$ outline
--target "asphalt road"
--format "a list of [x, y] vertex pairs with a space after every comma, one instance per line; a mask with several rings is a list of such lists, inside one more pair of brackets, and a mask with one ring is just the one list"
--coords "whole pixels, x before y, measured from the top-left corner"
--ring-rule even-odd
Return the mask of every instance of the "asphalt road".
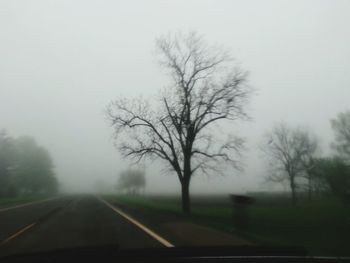
[[114, 210], [112, 206], [106, 203], [94, 196], [72, 196], [70, 197], [62, 197], [7, 210], [0, 210], [0, 256], [22, 253], [47, 251], [70, 248], [94, 246], [113, 245], [120, 248], [136, 248], [163, 247], [167, 245], [157, 239], [162, 237], [152, 236], [153, 233], [149, 233], [147, 228], [139, 225], [126, 215], [121, 214]]

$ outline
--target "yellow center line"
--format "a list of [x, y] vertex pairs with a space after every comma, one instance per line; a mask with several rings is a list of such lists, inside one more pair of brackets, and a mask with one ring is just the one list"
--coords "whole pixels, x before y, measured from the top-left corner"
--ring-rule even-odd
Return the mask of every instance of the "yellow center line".
[[105, 204], [114, 211], [141, 229], [146, 233], [155, 239], [162, 244], [167, 247], [174, 247], [174, 245], [148, 228], [139, 222], [128, 215], [124, 212], [112, 205], [103, 199], [99, 197], [97, 197], [99, 200]]
[[37, 224], [35, 223], [31, 223], [33, 224], [28, 225], [25, 227], [21, 229], [14, 234], [9, 237], [1, 242], [0, 245], [1, 246], [5, 245], [7, 243], [23, 233], [31, 228], [35, 225]]

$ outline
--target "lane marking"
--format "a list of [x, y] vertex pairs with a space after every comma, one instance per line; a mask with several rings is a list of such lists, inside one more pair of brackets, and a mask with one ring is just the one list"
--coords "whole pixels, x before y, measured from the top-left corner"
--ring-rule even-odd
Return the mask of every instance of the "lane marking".
[[103, 199], [99, 197], [96, 198], [106, 205], [114, 211], [141, 229], [149, 235], [165, 246], [168, 247], [174, 247], [174, 245], [148, 228], [122, 211]]
[[0, 209], [0, 212], [3, 212], [14, 209], [24, 207], [33, 205], [45, 202], [52, 200], [62, 198], [60, 197], [54, 197], [52, 198], [46, 199], [38, 201], [36, 201], [32, 202], [19, 205], [8, 207]]
[[25, 232], [37, 224], [35, 223], [31, 223], [33, 224], [28, 225], [25, 227], [21, 229], [14, 234], [9, 237], [1, 242], [0, 245], [1, 246], [5, 245], [7, 243], [15, 238]]

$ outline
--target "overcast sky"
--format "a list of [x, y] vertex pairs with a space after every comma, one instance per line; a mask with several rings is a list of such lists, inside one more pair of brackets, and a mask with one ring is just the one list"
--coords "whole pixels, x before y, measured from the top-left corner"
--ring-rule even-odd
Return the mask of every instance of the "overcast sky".
[[[129, 97], [143, 95], [151, 98], [168, 82], [154, 58], [155, 37], [171, 32], [195, 30], [204, 36], [207, 42], [221, 45], [229, 49], [243, 68], [250, 71], [250, 83], [257, 91], [249, 106], [252, 122], [237, 125], [236, 131], [248, 140], [248, 150], [245, 154], [246, 170], [242, 173], [227, 171], [230, 175], [222, 177], [196, 175], [191, 188], [196, 192], [236, 192], [258, 188], [266, 168], [257, 147], [264, 134], [278, 121], [307, 127], [320, 137], [325, 153], [333, 136], [329, 121], [340, 112], [350, 109], [350, 1], [304, 1], [204, 1], [178, 1], [133, 1], [43, 0], [33, 1], [1, 0], [0, 5], [0, 129], [4, 127], [11, 136], [30, 135], [50, 151], [54, 161], [57, 175], [64, 189], [85, 191], [92, 188], [96, 180], [100, 179], [110, 183], [116, 180], [118, 172], [128, 166], [113, 146], [111, 129], [104, 115], [104, 109], [110, 101], [121, 96]], [[160, 174], [160, 167], [147, 168], [148, 191], [179, 191], [179, 185], [175, 176]]]

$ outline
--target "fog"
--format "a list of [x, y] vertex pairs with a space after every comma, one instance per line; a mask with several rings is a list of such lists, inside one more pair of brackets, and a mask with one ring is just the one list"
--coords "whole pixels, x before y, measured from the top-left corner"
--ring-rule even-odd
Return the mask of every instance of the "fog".
[[[323, 153], [330, 152], [329, 145], [333, 138], [330, 122], [337, 114], [350, 108], [350, 30], [349, 1], [178, 1], [50, 1], [46, 0], [28, 1], [4, 0], [0, 2], [0, 129], [5, 129], [12, 136], [31, 135], [51, 153], [55, 166], [55, 171], [63, 191], [92, 191], [98, 179], [110, 185], [115, 184], [119, 172], [129, 167], [129, 160], [123, 160], [113, 145], [113, 131], [105, 116], [104, 110], [110, 101], [122, 96], [130, 98], [141, 95], [152, 99], [162, 87], [166, 86], [169, 80], [155, 60], [155, 39], [161, 35], [171, 32], [195, 30], [205, 37], [206, 42], [217, 44], [229, 49], [242, 67], [250, 72], [249, 81], [255, 92], [248, 107], [252, 121], [237, 123], [234, 131], [247, 139], [247, 150], [244, 154], [245, 169], [241, 173], [232, 169], [222, 176], [196, 174], [190, 189], [196, 193], [225, 193], [269, 189], [274, 187], [262, 183], [266, 172], [266, 162], [259, 151], [258, 146], [264, 135], [276, 122], [284, 121], [290, 124], [306, 127], [320, 137]], [[146, 163], [147, 179], [146, 193], [179, 192], [181, 187], [175, 174], [165, 174], [160, 163]]]

